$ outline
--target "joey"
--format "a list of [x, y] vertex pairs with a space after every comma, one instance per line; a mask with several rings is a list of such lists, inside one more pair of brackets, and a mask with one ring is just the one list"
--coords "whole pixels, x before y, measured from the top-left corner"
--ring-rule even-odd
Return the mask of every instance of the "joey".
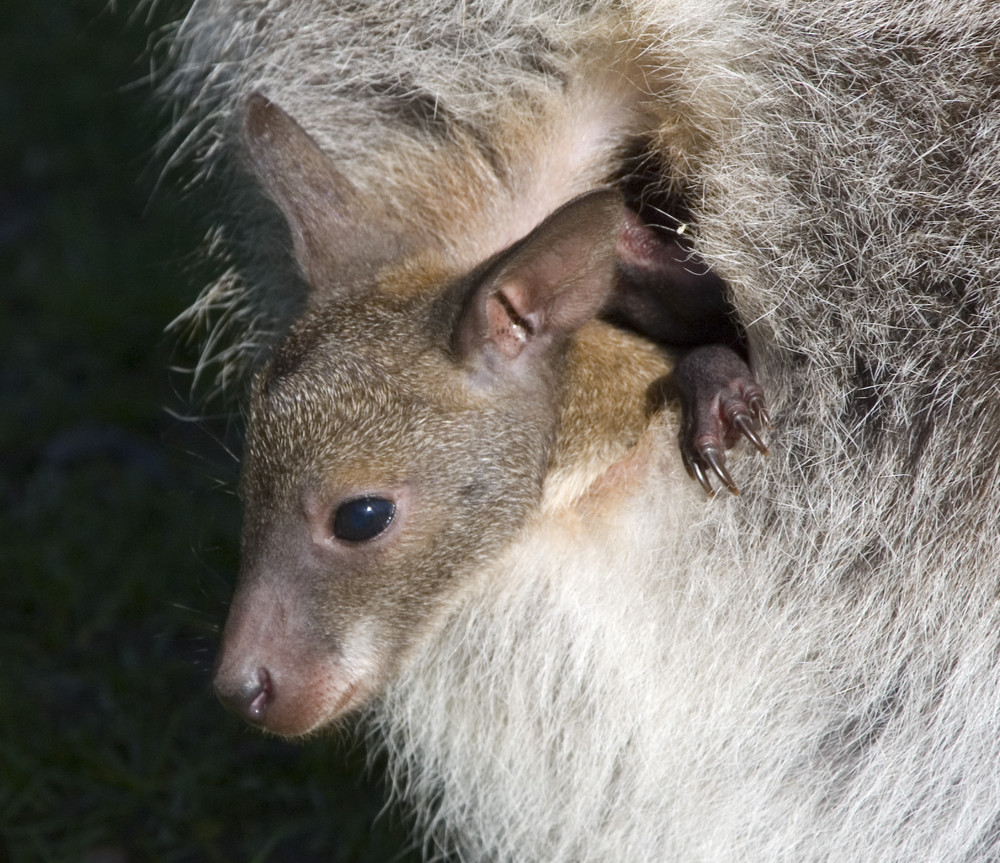
[[[222, 698], [250, 721], [283, 735], [302, 735], [375, 695], [481, 564], [514, 536], [539, 500], [564, 399], [566, 348], [572, 333], [594, 318], [611, 290], [622, 207], [616, 192], [595, 192], [567, 204], [524, 239], [469, 273], [443, 273], [432, 260], [382, 266], [367, 285], [335, 285], [322, 235], [336, 230], [340, 244], [391, 228], [367, 221], [353, 194], [297, 125], [271, 104], [253, 99], [246, 123], [250, 156], [291, 225], [301, 266], [324, 299], [299, 320], [254, 381], [241, 491], [245, 510], [242, 573], [223, 639], [214, 685]], [[294, 166], [307, 189], [292, 188], [280, 177]], [[404, 245], [391, 237], [380, 248]]]

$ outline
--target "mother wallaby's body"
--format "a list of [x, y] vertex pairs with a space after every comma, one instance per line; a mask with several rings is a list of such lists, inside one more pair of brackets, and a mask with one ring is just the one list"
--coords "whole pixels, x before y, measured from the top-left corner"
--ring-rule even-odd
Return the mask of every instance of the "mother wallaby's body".
[[[244, 293], [270, 329], [306, 309], [256, 383], [243, 492], [247, 502], [244, 567], [219, 666], [219, 690], [268, 728], [296, 735], [364, 703], [388, 743], [399, 788], [434, 836], [471, 859], [524, 861], [801, 860], [994, 860], [1000, 853], [1000, 673], [997, 669], [1000, 386], [1000, 169], [1000, 10], [989, 2], [659, 3], [636, 4], [201, 3], [182, 28], [175, 89], [193, 98], [212, 165], [224, 166], [251, 91], [263, 91], [306, 129], [264, 108], [246, 132], [253, 170], [282, 212], [310, 292], [300, 307], [279, 300], [266, 217], [249, 231], [258, 252], [244, 259], [266, 288]], [[685, 479], [671, 439], [675, 421], [648, 386], [670, 368], [648, 343], [589, 319], [601, 308], [615, 262], [616, 206], [603, 192], [560, 206], [621, 177], [637, 140], [656, 166], [630, 202], [640, 213], [645, 193], [690, 227], [698, 255], [724, 280], [774, 409], [774, 446], [742, 498], [707, 500]]]

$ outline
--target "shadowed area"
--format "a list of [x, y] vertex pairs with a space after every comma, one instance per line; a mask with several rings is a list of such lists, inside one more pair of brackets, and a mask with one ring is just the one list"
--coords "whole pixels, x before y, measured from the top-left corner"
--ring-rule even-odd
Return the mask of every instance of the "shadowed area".
[[[0, 862], [133, 863], [137, 861], [388, 861], [409, 841], [394, 817], [380, 816], [385, 792], [366, 780], [362, 754], [349, 734], [301, 747], [262, 737], [226, 711], [210, 691], [211, 668], [237, 565], [238, 505], [234, 495], [239, 430], [211, 416], [190, 423], [175, 416], [191, 411], [190, 378], [169, 368], [192, 365], [197, 352], [162, 331], [192, 300], [207, 279], [191, 256], [205, 228], [194, 215], [208, 205], [176, 193], [184, 172], [161, 177], [155, 145], [169, 117], [158, 108], [146, 75], [162, 58], [148, 52], [162, 27], [185, 12], [183, 2], [147, 4], [54, 1], [6, 5], [0, 19], [0, 345], [0, 693]], [[225, 413], [217, 402], [205, 410]]]

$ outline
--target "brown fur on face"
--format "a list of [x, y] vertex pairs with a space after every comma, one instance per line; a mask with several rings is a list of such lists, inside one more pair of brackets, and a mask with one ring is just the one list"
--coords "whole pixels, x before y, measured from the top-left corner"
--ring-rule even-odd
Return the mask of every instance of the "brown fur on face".
[[[484, 563], [504, 549], [540, 500], [558, 427], [577, 434], [562, 416], [566, 379], [566, 352], [572, 333], [595, 316], [612, 285], [616, 242], [622, 209], [618, 195], [606, 191], [583, 197], [552, 215], [528, 237], [468, 273], [445, 276], [440, 265], [409, 258], [396, 265], [374, 264], [371, 284], [337, 283], [321, 237], [313, 234], [341, 227], [357, 212], [342, 184], [298, 126], [272, 106], [257, 102], [247, 124], [252, 158], [290, 222], [305, 276], [317, 284], [317, 298], [255, 380], [242, 485], [245, 515], [241, 587], [224, 639], [216, 686], [220, 693], [262, 725], [284, 734], [304, 734], [375, 693]], [[358, 500], [375, 498], [394, 507], [390, 524], [370, 541], [348, 541], [336, 533], [337, 514]], [[317, 680], [295, 668], [291, 644], [316, 661]], [[287, 169], [307, 190], [296, 197], [281, 175]], [[256, 613], [270, 631], [264, 641], [249, 621]], [[331, 694], [318, 700], [307, 692], [316, 687]]]

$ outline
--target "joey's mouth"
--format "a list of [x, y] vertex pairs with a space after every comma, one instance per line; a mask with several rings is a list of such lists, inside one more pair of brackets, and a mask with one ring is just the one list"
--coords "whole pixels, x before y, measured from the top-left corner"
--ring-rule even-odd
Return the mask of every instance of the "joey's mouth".
[[270, 732], [286, 738], [299, 739], [321, 734], [335, 726], [338, 722], [364, 706], [371, 696], [361, 681], [355, 681], [347, 686], [346, 690], [334, 696], [331, 703], [322, 706], [316, 712], [305, 710], [288, 720], [275, 722], [271, 725], [264, 723], [260, 726]]
[[[371, 695], [371, 689], [360, 679], [339, 683], [328, 680], [317, 680], [312, 683], [281, 677], [278, 673], [259, 668], [246, 684], [235, 689], [218, 679], [215, 686], [221, 700], [231, 709], [251, 724], [273, 734], [288, 738], [299, 738], [320, 732], [364, 705]], [[253, 677], [264, 682], [254, 684]]]
[[224, 643], [214, 680], [215, 693], [229, 709], [251, 724], [265, 731], [287, 738], [302, 737], [318, 732], [361, 707], [373, 696], [377, 686], [376, 676], [361, 668], [348, 668], [338, 655], [317, 655], [306, 652], [289, 654], [261, 648], [259, 643], [244, 648], [238, 643]]

